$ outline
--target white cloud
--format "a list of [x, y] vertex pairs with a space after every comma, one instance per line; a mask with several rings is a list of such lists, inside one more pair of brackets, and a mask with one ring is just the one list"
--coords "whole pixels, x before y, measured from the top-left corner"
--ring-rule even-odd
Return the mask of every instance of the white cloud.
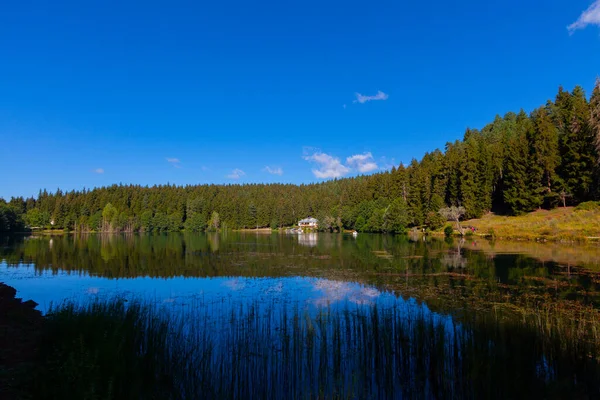
[[177, 168], [181, 168], [180, 161], [178, 158], [166, 158], [166, 161], [171, 164], [175, 167]]
[[322, 179], [342, 177], [350, 172], [350, 169], [341, 163], [340, 159], [321, 152], [315, 152], [314, 154], [302, 156], [304, 159], [311, 162], [314, 162], [319, 165], [319, 169], [313, 169], [312, 171], [315, 177]]
[[98, 169], [94, 169], [93, 172], [99, 174], [103, 174], [105, 172], [103, 168], [96, 168]]
[[381, 91], [378, 91], [376, 95], [371, 96], [367, 95], [363, 95], [359, 93], [355, 93], [356, 99], [352, 102], [363, 104], [369, 101], [386, 100], [388, 99], [389, 95]]
[[279, 176], [283, 175], [283, 171], [281, 167], [274, 167], [272, 168], [268, 166], [267, 165], [264, 169], [264, 171], [274, 175], [279, 175]]
[[379, 168], [377, 164], [374, 162], [372, 154], [368, 151], [367, 153], [354, 155], [347, 158], [346, 162], [348, 166], [357, 170], [362, 173], [365, 173], [373, 171]]
[[586, 28], [589, 25], [596, 25], [600, 27], [600, 0], [595, 0], [589, 7], [588, 9], [584, 11], [576, 21], [567, 27], [570, 34], [573, 34], [577, 30]]
[[239, 179], [247, 174], [242, 170], [240, 169], [234, 169], [228, 176], [227, 174], [227, 178], [232, 179]]

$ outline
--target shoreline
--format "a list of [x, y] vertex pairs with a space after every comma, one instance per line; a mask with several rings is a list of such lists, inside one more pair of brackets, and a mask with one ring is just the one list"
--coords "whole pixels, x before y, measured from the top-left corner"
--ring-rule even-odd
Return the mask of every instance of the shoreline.
[[[560, 236], [528, 235], [491, 236], [490, 234], [477, 233], [462, 235], [455, 233], [450, 237], [455, 239], [466, 238], [464, 239], [474, 238], [492, 241], [515, 242], [546, 243], [569, 244], [600, 244], [600, 236], [576, 236], [564, 237]], [[42, 231], [16, 232], [5, 234], [8, 235], [25, 235], [58, 236], [74, 234], [96, 234], [101, 235], [124, 234], [156, 234], [152, 232], [113, 232], [83, 231], [46, 230]], [[260, 228], [258, 229], [246, 228], [230, 230], [233, 232], [248, 233], [260, 233], [264, 234], [281, 232], [281, 230], [274, 230], [270, 228]], [[405, 235], [406, 236], [417, 234], [421, 236], [432, 236], [441, 239], [445, 237], [444, 231], [432, 231], [426, 232], [409, 230]], [[388, 233], [381, 233], [359, 232], [362, 234], [370, 234], [391, 235]], [[185, 233], [185, 231], [180, 231], [176, 232], [162, 232], [159, 234], [178, 233]], [[345, 231], [341, 234], [349, 234], [353, 231]], [[330, 233], [328, 232], [321, 232], [315, 231], [315, 233]], [[201, 232], [204, 233], [217, 233], [215, 232]], [[390, 234], [393, 235], [403, 235], [401, 234]]]

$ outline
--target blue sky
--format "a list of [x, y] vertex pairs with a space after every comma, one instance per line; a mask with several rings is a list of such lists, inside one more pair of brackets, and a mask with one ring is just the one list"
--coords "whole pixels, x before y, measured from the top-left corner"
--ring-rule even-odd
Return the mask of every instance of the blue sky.
[[0, 197], [36, 195], [39, 188], [70, 190], [118, 183], [153, 184], [245, 183], [262, 182], [306, 183], [362, 173], [371, 173], [413, 159], [462, 136], [466, 127], [480, 128], [499, 114], [524, 108], [527, 112], [555, 96], [559, 84], [569, 89], [580, 83], [589, 94], [600, 71], [600, 0], [540, 1], [519, 0], [450, 2], [433, 0], [428, 2], [312, 2], [251, 2], [13, 1], [2, 5], [0, 23]]

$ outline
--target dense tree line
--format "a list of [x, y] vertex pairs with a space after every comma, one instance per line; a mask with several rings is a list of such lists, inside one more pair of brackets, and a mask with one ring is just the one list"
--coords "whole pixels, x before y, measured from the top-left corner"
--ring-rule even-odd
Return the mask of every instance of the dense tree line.
[[184, 229], [191, 231], [226, 228], [278, 227], [292, 225], [302, 218], [312, 215], [321, 221], [321, 229], [336, 230], [344, 228], [375, 232], [401, 232], [412, 226], [440, 227], [445, 221], [438, 211], [449, 205], [465, 207], [465, 218], [480, 217], [489, 210], [514, 215], [538, 209], [569, 205], [600, 198], [600, 79], [596, 84], [589, 102], [581, 86], [570, 92], [560, 88], [556, 98], [528, 114], [524, 111], [498, 116], [481, 130], [467, 129], [462, 140], [446, 144], [445, 151], [435, 150], [422, 158], [374, 175], [353, 177], [306, 185], [274, 184], [174, 186], [166, 185], [147, 187], [131, 185], [118, 185], [90, 190], [51, 193], [42, 189], [36, 198], [12, 198], [10, 202], [0, 201], [0, 231], [20, 230], [26, 224], [31, 227], [51, 227], [82, 231], [176, 231]]

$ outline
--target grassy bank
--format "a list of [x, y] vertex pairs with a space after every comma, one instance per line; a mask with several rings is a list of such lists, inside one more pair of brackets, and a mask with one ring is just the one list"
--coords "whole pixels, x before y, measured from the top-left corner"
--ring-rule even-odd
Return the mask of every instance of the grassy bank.
[[503, 216], [488, 214], [480, 219], [469, 220], [462, 223], [463, 226], [472, 226], [476, 228], [476, 235], [491, 236], [498, 239], [531, 240], [564, 241], [600, 241], [600, 208], [586, 210], [568, 207], [551, 210], [540, 210], [519, 216]]
[[321, 309], [314, 314], [300, 308], [236, 304], [214, 311], [214, 305], [196, 303], [178, 312], [118, 300], [82, 306], [68, 304], [54, 310], [47, 316], [38, 355], [28, 381], [23, 382], [31, 398], [40, 399], [264, 398], [283, 399], [326, 398], [574, 398], [599, 396], [598, 341], [583, 338], [590, 332], [562, 332], [571, 325], [560, 326], [541, 314], [536, 320], [508, 318], [505, 314], [489, 314], [458, 323], [420, 308], [354, 306], [339, 310]]

